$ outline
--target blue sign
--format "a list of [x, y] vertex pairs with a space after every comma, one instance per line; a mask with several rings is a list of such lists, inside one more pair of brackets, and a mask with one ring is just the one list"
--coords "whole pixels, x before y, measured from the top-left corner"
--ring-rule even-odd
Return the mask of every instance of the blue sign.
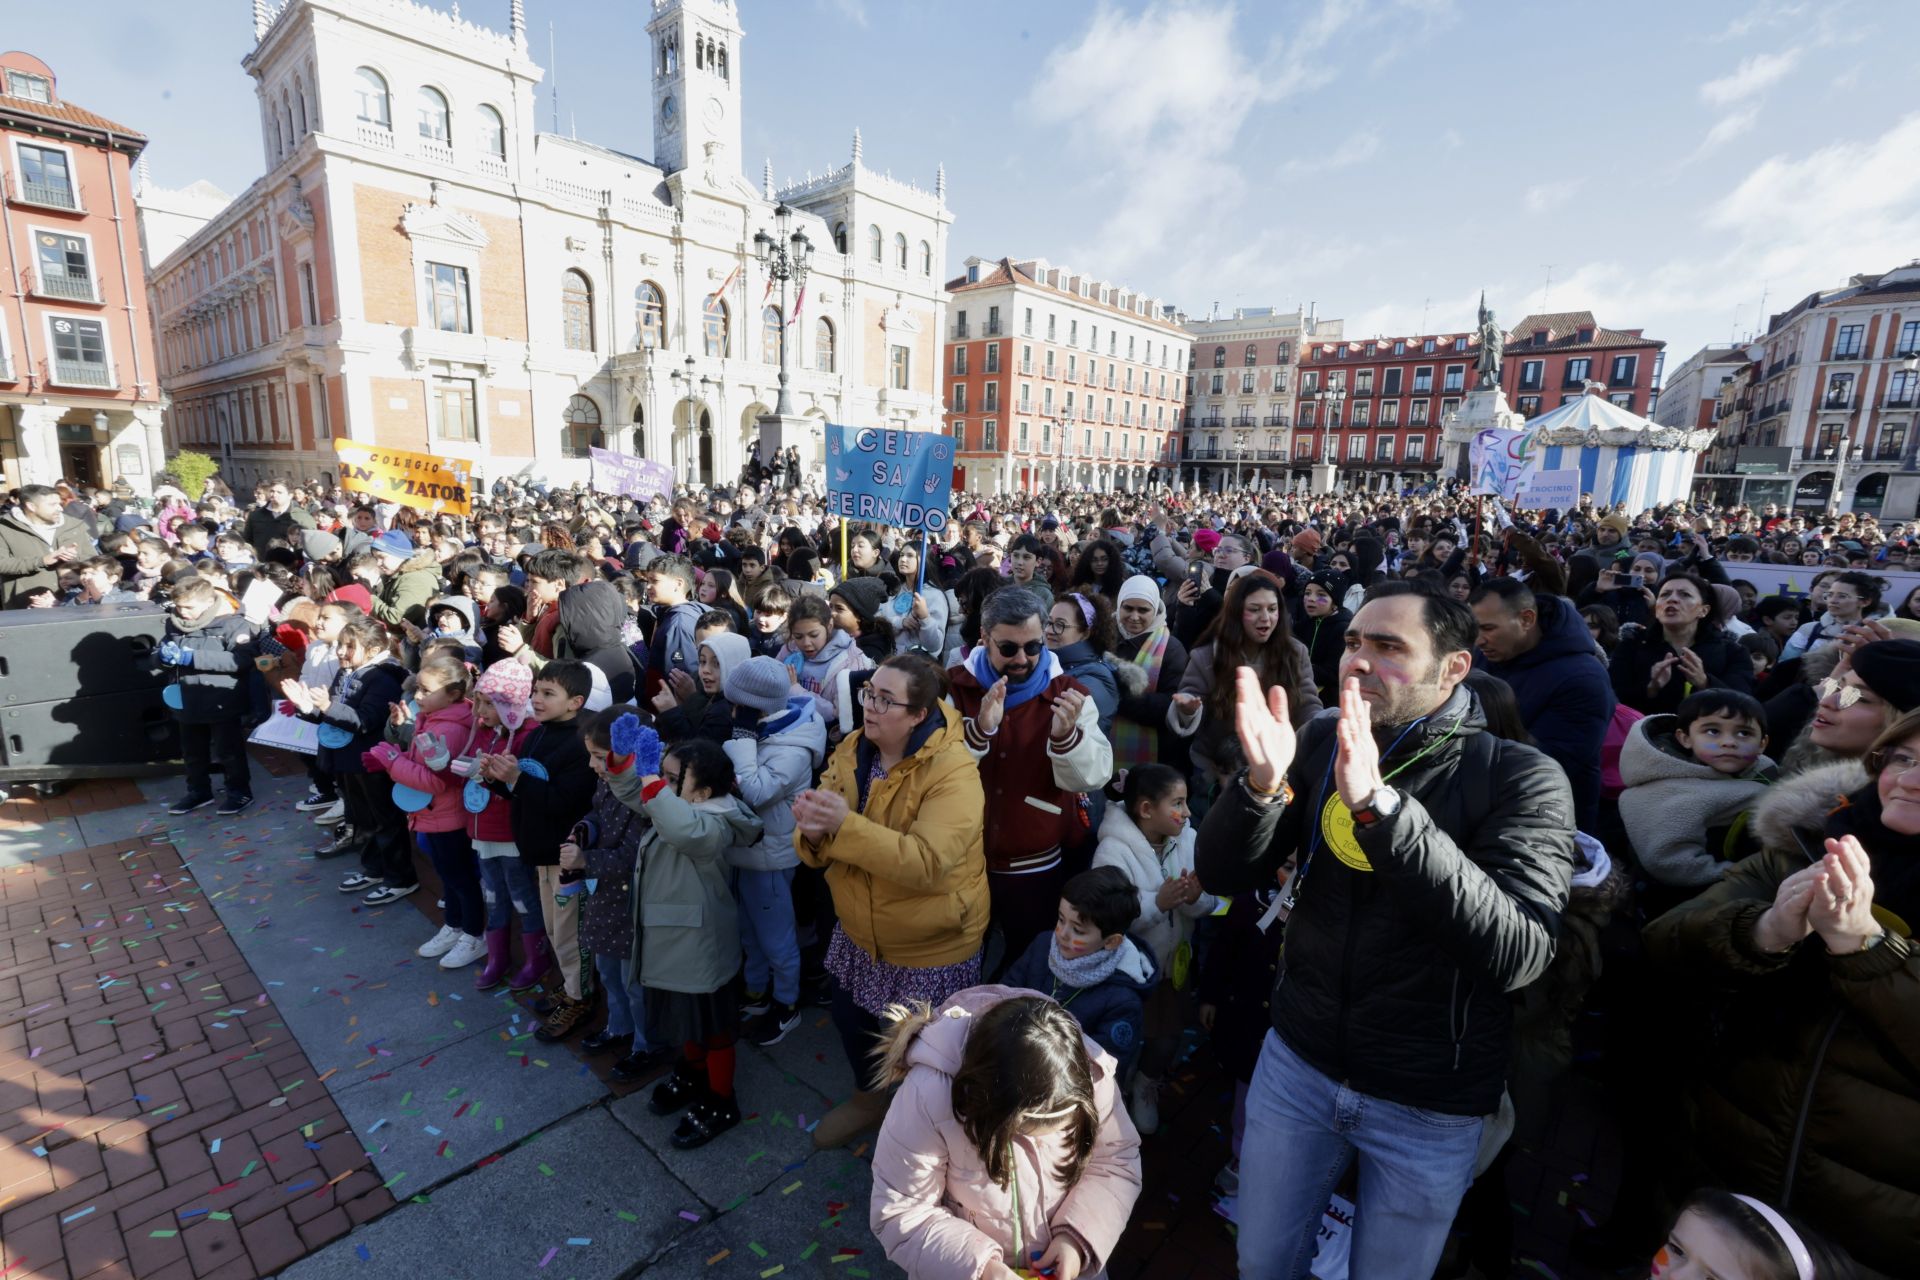
[[952, 488], [953, 439], [941, 433], [853, 427], [826, 424], [828, 511], [850, 520], [942, 532], [949, 524], [949, 498]]

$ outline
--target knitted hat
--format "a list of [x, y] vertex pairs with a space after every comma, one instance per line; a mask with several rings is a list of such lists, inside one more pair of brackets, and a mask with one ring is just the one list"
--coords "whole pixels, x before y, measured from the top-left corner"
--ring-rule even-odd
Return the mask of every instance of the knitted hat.
[[489, 699], [509, 733], [517, 731], [531, 714], [530, 699], [532, 684], [532, 669], [515, 659], [509, 658], [500, 660], [489, 666], [476, 683], [476, 692]]
[[1323, 539], [1317, 530], [1309, 527], [1300, 530], [1293, 535], [1292, 543], [1295, 555], [1305, 558], [1318, 555], [1323, 546]]
[[829, 597], [839, 596], [864, 624], [872, 622], [888, 598], [886, 586], [879, 578], [868, 576], [856, 576], [848, 579], [829, 591]]
[[1630, 522], [1626, 516], [1619, 514], [1614, 514], [1605, 517], [1598, 521], [1599, 525], [1613, 529], [1617, 534], [1623, 537], [1629, 532]]
[[388, 529], [370, 544], [375, 550], [402, 560], [408, 559], [414, 554], [415, 548], [411, 538], [403, 531], [396, 529]]
[[1920, 704], [1920, 641], [1896, 638], [1869, 643], [1856, 650], [1851, 658], [1851, 670], [1876, 694], [1903, 714]]
[[329, 602], [340, 602], [354, 604], [367, 614], [372, 613], [372, 596], [366, 587], [358, 582], [352, 582], [334, 589], [327, 598]]
[[729, 703], [754, 709], [767, 716], [782, 711], [793, 686], [787, 666], [774, 657], [763, 655], [750, 658], [734, 667], [724, 678], [723, 691]]
[[310, 561], [322, 561], [330, 559], [339, 553], [342, 547], [341, 539], [331, 533], [317, 529], [304, 532], [302, 543], [306, 558]]
[[1218, 531], [1210, 528], [1202, 528], [1195, 531], [1193, 535], [1193, 542], [1196, 548], [1204, 554], [1212, 552], [1219, 544], [1221, 537]]

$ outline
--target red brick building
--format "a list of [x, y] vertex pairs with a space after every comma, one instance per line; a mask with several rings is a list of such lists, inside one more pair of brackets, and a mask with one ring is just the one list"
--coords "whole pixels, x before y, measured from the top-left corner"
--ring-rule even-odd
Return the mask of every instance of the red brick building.
[[1443, 466], [1441, 435], [1446, 416], [1456, 410], [1473, 384], [1477, 345], [1470, 333], [1452, 333], [1303, 343], [1299, 360], [1292, 463], [1299, 480], [1316, 461], [1337, 462], [1348, 486], [1389, 487], [1417, 483], [1437, 475]]
[[1613, 330], [1599, 325], [1590, 311], [1527, 315], [1507, 333], [1501, 381], [1511, 406], [1528, 419], [1547, 412], [1582, 394], [1588, 380], [1603, 382], [1610, 402], [1649, 418], [1657, 406], [1665, 342], [1646, 338], [1640, 329]]

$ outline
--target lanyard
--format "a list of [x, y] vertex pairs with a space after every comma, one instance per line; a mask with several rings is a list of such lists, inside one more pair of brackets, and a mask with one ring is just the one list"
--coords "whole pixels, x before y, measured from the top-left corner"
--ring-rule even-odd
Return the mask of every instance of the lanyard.
[[1024, 1269], [1027, 1263], [1023, 1225], [1021, 1215], [1019, 1189], [1019, 1152], [1017, 1143], [1012, 1143], [1009, 1150], [1011, 1211], [1015, 1265]]

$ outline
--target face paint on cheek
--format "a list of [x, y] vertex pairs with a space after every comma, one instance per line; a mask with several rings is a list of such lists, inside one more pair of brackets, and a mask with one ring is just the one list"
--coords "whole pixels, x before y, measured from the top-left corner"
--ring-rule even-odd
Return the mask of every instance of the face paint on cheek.
[[1671, 1265], [1670, 1256], [1667, 1248], [1662, 1246], [1653, 1257], [1651, 1275], [1656, 1279], [1664, 1275]]

